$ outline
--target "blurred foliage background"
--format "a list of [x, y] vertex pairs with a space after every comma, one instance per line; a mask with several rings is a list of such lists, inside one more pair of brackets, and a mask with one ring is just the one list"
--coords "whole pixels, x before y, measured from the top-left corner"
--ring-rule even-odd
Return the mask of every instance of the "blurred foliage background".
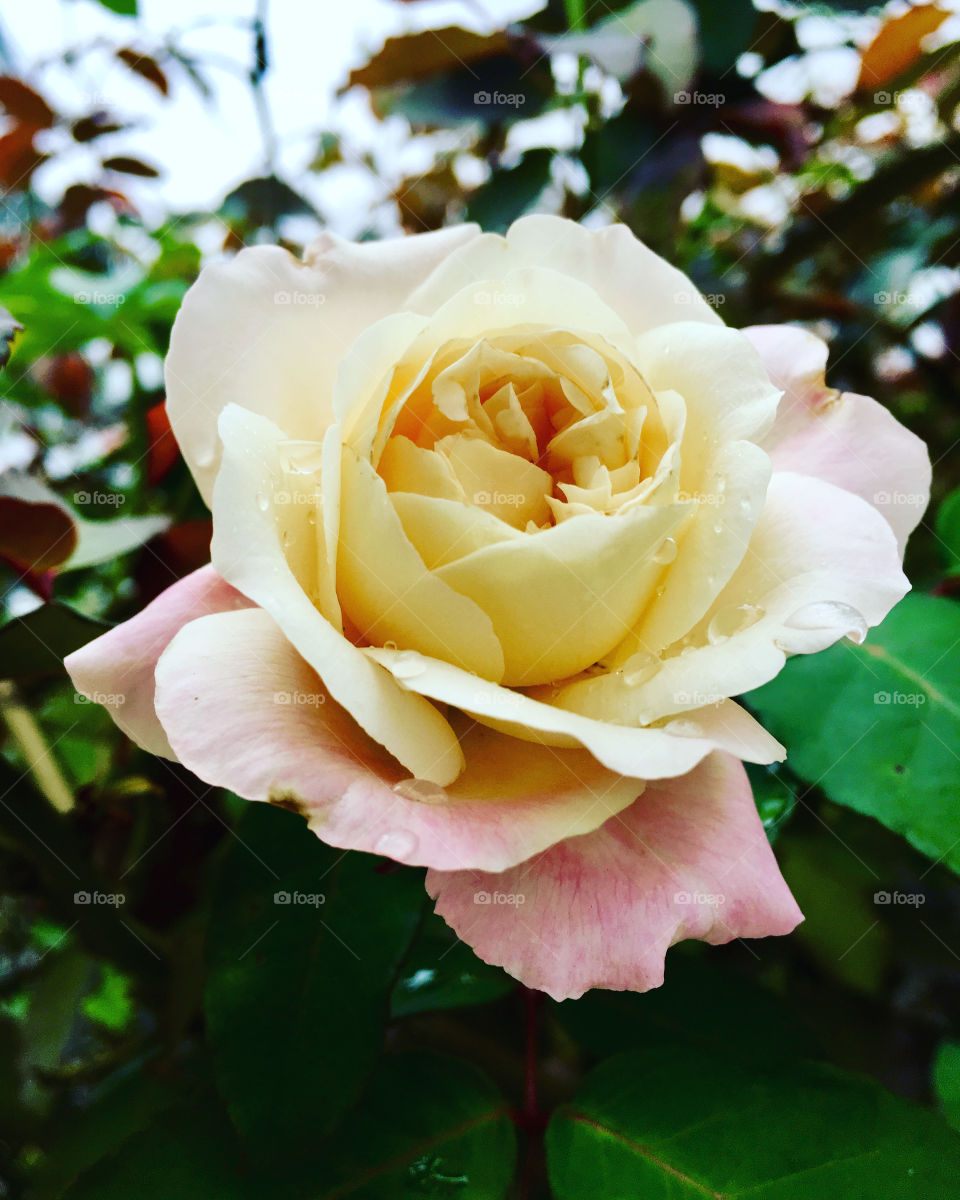
[[[463, 22], [430, 29], [430, 0], [405, 0], [414, 23], [341, 79], [344, 105], [362, 106], [392, 157], [345, 119], [315, 130], [307, 169], [287, 177], [263, 84], [272, 71], [270, 13], [264, 3], [232, 22], [249, 53], [231, 67], [248, 82], [264, 145], [262, 173], [225, 184], [218, 211], [165, 211], [150, 130], [102, 95], [67, 111], [46, 93], [50, 72], [91, 76], [105, 60], [136, 77], [159, 109], [188, 89], [216, 104], [209, 62], [176, 33], [150, 41], [133, 0], [102, 0], [122, 21], [116, 39], [84, 38], [18, 70], [0, 38], [0, 588], [0, 1197], [462, 1197], [791, 1196], [960, 1197], [960, 1190], [960, 963], [960, 459], [960, 16], [957, 4], [692, 0], [552, 0], [530, 17], [499, 27], [479, 0], [462, 3]], [[935, 497], [909, 547], [907, 567], [916, 590], [866, 642], [799, 661], [746, 701], [791, 750], [785, 767], [752, 771], [758, 807], [807, 922], [789, 939], [671, 950], [665, 988], [645, 996], [599, 993], [557, 1006], [477, 960], [428, 909], [419, 872], [323, 847], [292, 814], [242, 802], [137, 749], [64, 676], [61, 657], [209, 559], [210, 520], [168, 430], [160, 369], [175, 311], [203, 261], [264, 240], [297, 250], [331, 220], [325, 196], [360, 180], [350, 232], [371, 237], [471, 220], [500, 232], [525, 211], [553, 211], [597, 226], [617, 219], [690, 274], [730, 324], [802, 321], [831, 343], [830, 384], [877, 397], [930, 444]], [[323, 894], [324, 903], [276, 909], [275, 891]]]

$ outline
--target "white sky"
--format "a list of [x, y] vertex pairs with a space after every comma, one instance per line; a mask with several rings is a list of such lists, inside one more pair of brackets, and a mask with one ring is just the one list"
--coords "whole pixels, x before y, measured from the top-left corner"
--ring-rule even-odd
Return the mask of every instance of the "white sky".
[[[263, 146], [247, 82], [219, 66], [208, 66], [204, 72], [216, 89], [216, 104], [205, 103], [180, 69], [171, 66], [172, 98], [165, 103], [149, 84], [132, 75], [112, 54], [112, 46], [127, 45], [147, 52], [172, 30], [189, 28], [202, 18], [213, 18], [218, 24], [194, 30], [177, 41], [184, 48], [247, 68], [252, 58], [252, 38], [234, 23], [253, 17], [256, 0], [141, 0], [139, 19], [119, 18], [93, 0], [34, 0], [4, 5], [0, 28], [11, 61], [4, 68], [37, 83], [51, 102], [77, 117], [98, 106], [142, 124], [142, 128], [96, 140], [90, 147], [70, 151], [36, 173], [35, 184], [42, 195], [57, 197], [65, 184], [97, 174], [95, 155], [136, 153], [164, 171], [162, 181], [146, 182], [125, 177], [123, 187], [149, 210], [159, 200], [172, 210], [211, 209], [237, 183], [264, 170]], [[271, 0], [268, 13], [271, 63], [265, 86], [282, 150], [279, 170], [295, 187], [303, 183], [302, 169], [313, 156], [318, 131], [325, 127], [349, 130], [352, 136], [376, 146], [392, 136], [370, 117], [362, 94], [337, 102], [333, 95], [353, 66], [364, 61], [389, 33], [452, 23], [489, 30], [541, 8], [544, 0], [425, 0], [413, 4], [385, 0]], [[36, 67], [69, 46], [86, 45], [102, 35], [111, 47], [81, 59], [82, 67]], [[346, 209], [359, 209], [367, 198], [350, 192], [356, 181], [333, 203]]]

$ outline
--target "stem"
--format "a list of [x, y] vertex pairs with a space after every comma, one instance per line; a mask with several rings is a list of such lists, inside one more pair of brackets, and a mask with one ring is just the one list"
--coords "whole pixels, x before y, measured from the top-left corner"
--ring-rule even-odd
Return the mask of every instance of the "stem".
[[0, 713], [12, 738], [24, 756], [28, 769], [33, 776], [41, 792], [59, 813], [69, 812], [74, 806], [73, 792], [54, 757], [40, 728], [30, 711], [24, 706], [14, 683], [3, 679], [0, 683]]
[[568, 29], [575, 31], [585, 31], [587, 27], [586, 22], [586, 0], [564, 0]]

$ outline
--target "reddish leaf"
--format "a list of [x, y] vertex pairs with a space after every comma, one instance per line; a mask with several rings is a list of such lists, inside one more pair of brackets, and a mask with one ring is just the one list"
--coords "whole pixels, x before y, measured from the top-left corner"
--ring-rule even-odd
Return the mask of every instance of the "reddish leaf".
[[866, 48], [863, 54], [857, 88], [861, 91], [880, 88], [898, 78], [921, 58], [923, 52], [921, 46], [922, 41], [942, 24], [950, 14], [934, 5], [922, 5], [908, 10], [884, 22], [873, 41]]
[[71, 125], [71, 132], [75, 140], [80, 143], [85, 143], [103, 135], [123, 130], [126, 126], [113, 120], [104, 112], [97, 112], [77, 120]]
[[39, 94], [20, 80], [11, 76], [0, 76], [0, 103], [11, 117], [20, 123], [31, 126], [34, 130], [51, 127], [55, 118], [55, 113]]
[[382, 48], [363, 66], [352, 70], [347, 86], [361, 85], [370, 89], [427, 77], [495, 55], [510, 54], [512, 40], [503, 32], [485, 36], [457, 27], [446, 27], [387, 39]]
[[167, 96], [169, 92], [169, 84], [166, 76], [154, 58], [150, 56], [129, 48], [122, 48], [117, 51], [117, 57], [132, 71], [151, 83], [162, 95]]
[[0, 496], [0, 556], [20, 568], [36, 572], [44, 572], [59, 566], [73, 553], [77, 542], [77, 527], [66, 510], [53, 503], [35, 503], [11, 496]]
[[137, 210], [123, 193], [110, 189], [82, 184], [74, 184], [67, 188], [58, 207], [61, 224], [64, 229], [74, 229], [84, 225], [89, 208], [97, 202], [107, 201], [118, 214], [133, 216], [137, 215]]
[[93, 369], [81, 353], [73, 352], [49, 358], [38, 364], [37, 376], [42, 384], [59, 404], [74, 417], [82, 417], [87, 411], [92, 395], [95, 376]]
[[9, 190], [26, 188], [33, 171], [46, 160], [48, 156], [36, 150], [33, 144], [34, 127], [24, 124], [18, 124], [0, 138], [0, 185]]
[[141, 160], [127, 156], [115, 156], [110, 158], [102, 160], [102, 166], [107, 169], [127, 174], [143, 177], [154, 178], [159, 176], [159, 171]]
[[146, 414], [146, 428], [149, 442], [147, 464], [147, 481], [152, 487], [166, 476], [179, 457], [179, 449], [173, 434], [167, 413], [165, 402], [160, 402], [149, 409]]

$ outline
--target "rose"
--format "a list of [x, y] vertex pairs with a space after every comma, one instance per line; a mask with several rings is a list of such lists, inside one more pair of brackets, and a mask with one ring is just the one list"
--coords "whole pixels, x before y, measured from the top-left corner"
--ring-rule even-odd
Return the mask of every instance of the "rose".
[[[484, 957], [559, 998], [593, 986], [645, 989], [661, 982], [666, 947], [685, 936], [713, 941], [788, 932], [801, 917], [766, 842], [741, 761], [779, 760], [784, 751], [731, 697], [775, 677], [787, 657], [864, 635], [907, 590], [900, 553], [920, 507], [871, 505], [878, 488], [926, 494], [930, 472], [924, 447], [873, 400], [826, 388], [824, 343], [793, 326], [730, 330], [687, 280], [619, 226], [592, 232], [552, 216], [521, 219], [504, 239], [467, 227], [360, 246], [324, 234], [299, 262], [279, 248], [256, 247], [202, 273], [177, 318], [166, 369], [172, 427], [215, 520], [211, 564], [174, 585], [142, 612], [67, 660], [79, 691], [128, 697], [112, 715], [138, 743], [245, 797], [296, 805], [324, 841], [430, 867], [426, 882], [441, 914]], [[275, 305], [278, 292], [325, 295], [325, 304]], [[324, 706], [277, 705], [275, 695], [325, 694]], [[524, 895], [523, 907], [476, 903], [480, 894]], [[677, 903], [677, 895], [723, 895], [724, 905]]]

